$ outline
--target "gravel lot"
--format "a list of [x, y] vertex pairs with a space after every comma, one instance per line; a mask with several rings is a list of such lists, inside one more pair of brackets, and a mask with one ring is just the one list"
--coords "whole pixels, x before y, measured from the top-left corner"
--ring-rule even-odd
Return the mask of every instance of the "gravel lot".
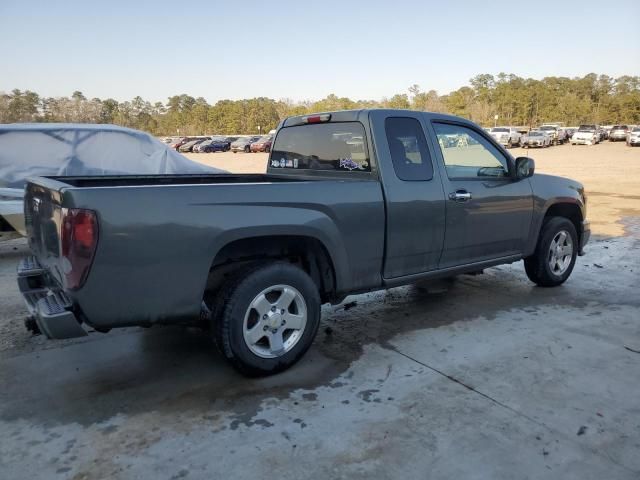
[[[84, 339], [55, 342], [28, 335], [21, 325], [25, 312], [13, 278], [16, 262], [28, 252], [22, 239], [0, 239], [0, 409], [0, 479], [102, 478], [189, 479], [282, 477], [287, 478], [481, 478], [636, 479], [640, 477], [640, 254], [640, 149], [605, 143], [591, 147], [563, 146], [511, 153], [535, 157], [538, 172], [570, 176], [585, 183], [594, 237], [567, 284], [555, 289], [536, 288], [527, 280], [520, 263], [490, 269], [483, 275], [350, 297], [340, 306], [324, 306], [322, 326], [313, 348], [298, 366], [273, 378], [250, 380], [239, 376], [221, 360], [200, 330], [179, 328], [125, 329], [105, 335], [95, 333]], [[264, 154], [194, 154], [192, 158], [236, 172], [264, 172]]]

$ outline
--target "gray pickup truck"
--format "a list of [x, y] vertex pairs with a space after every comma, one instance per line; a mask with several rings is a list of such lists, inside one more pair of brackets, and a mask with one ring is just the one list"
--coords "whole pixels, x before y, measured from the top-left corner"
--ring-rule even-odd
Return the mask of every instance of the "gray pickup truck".
[[86, 326], [100, 332], [124, 326], [207, 322], [219, 349], [235, 368], [250, 376], [279, 372], [295, 363], [311, 345], [319, 326], [321, 303], [340, 303], [347, 295], [397, 286], [431, 278], [478, 272], [487, 267], [523, 260], [528, 278], [544, 287], [558, 286], [568, 278], [590, 235], [583, 185], [568, 179], [535, 173], [532, 158], [514, 158], [476, 124], [454, 116], [399, 110], [360, 110], [291, 117], [280, 123], [270, 154], [266, 174], [165, 175], [86, 177], [42, 177], [30, 179], [26, 187], [25, 213], [29, 244], [34, 256], [24, 259], [18, 267], [18, 282], [33, 319], [31, 326], [53, 339], [86, 335]]

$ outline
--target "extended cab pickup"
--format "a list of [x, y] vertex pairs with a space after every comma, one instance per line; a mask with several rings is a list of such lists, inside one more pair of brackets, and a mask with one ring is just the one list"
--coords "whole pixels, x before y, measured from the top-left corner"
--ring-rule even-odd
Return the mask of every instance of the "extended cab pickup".
[[218, 347], [234, 366], [246, 374], [270, 374], [294, 364], [310, 346], [319, 326], [321, 303], [340, 303], [347, 295], [411, 283], [420, 280], [481, 271], [485, 268], [524, 259], [526, 274], [540, 286], [557, 286], [567, 279], [590, 234], [582, 185], [566, 178], [535, 174], [533, 160], [523, 157], [515, 159], [479, 126], [461, 118], [439, 114], [397, 110], [360, 110], [291, 117], [281, 122], [274, 139], [266, 174], [245, 174], [31, 178], [26, 187], [25, 211], [29, 243], [34, 256], [24, 259], [18, 269], [18, 282], [38, 329], [53, 339], [85, 335], [87, 326], [101, 332], [117, 327], [175, 323], [209, 322]]

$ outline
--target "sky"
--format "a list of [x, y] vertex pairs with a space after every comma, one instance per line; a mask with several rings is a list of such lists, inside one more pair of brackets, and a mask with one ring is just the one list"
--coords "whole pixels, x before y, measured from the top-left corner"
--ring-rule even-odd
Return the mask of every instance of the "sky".
[[123, 102], [138, 95], [149, 101], [164, 101], [171, 95], [185, 93], [214, 103], [219, 100], [264, 96], [276, 99], [318, 100], [332, 93], [354, 99], [379, 99], [403, 92], [412, 84], [444, 94], [467, 84], [475, 74], [504, 72], [539, 79], [548, 76], [582, 76], [592, 72], [613, 76], [640, 75], [640, 0], [620, 0], [610, 3], [601, 0], [485, 1], [376, 0], [354, 1], [218, 1], [112, 0], [97, 2], [84, 0], [0, 0], [0, 92], [27, 88], [45, 96], [67, 96], [79, 89], [87, 97], [114, 98]]

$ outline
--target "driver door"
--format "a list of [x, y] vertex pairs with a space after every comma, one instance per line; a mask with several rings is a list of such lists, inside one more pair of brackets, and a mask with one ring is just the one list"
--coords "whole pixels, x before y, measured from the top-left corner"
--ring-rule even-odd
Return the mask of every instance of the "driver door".
[[442, 178], [446, 200], [446, 213], [444, 247], [439, 265], [441, 269], [484, 261], [512, 255], [522, 254], [529, 231], [532, 216], [533, 202], [532, 190], [528, 179], [518, 180], [511, 174], [513, 170], [512, 159], [488, 139], [485, 134], [468, 125], [451, 122], [434, 121], [431, 125], [438, 141], [437, 155], [445, 173]]

